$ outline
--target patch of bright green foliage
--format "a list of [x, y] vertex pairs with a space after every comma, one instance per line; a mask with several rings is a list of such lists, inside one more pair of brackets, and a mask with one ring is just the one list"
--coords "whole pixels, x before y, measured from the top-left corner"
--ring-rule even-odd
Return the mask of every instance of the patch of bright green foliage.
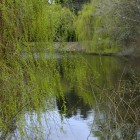
[[78, 17], [75, 23], [77, 36], [80, 41], [83, 42], [83, 45], [86, 46], [88, 52], [89, 51], [101, 53], [111, 53], [120, 51], [124, 50], [125, 51], [129, 48], [137, 48], [139, 47], [140, 29], [140, 25], [139, 2], [134, 0], [130, 1], [124, 0], [105, 0], [107, 1], [99, 0], [92, 0], [91, 2], [83, 6], [83, 8], [81, 12], [79, 12]]
[[108, 28], [106, 25], [107, 15], [100, 14], [100, 13], [94, 4], [95, 4], [95, 1], [92, 1], [91, 3], [84, 5], [82, 11], [80, 11], [77, 19], [75, 23], [76, 31], [78, 38], [78, 40], [82, 42], [83, 46], [85, 46], [88, 53], [89, 52], [102, 53], [102, 54], [107, 53], [115, 53], [119, 51], [120, 51], [119, 44], [111, 39], [110, 36]]
[[[61, 73], [63, 72], [64, 76], [71, 85], [76, 84], [80, 86], [84, 85], [86, 78], [86, 72], [87, 68], [83, 66], [86, 65], [79, 59], [73, 61], [69, 61], [64, 51], [62, 59], [62, 64], [60, 68], [59, 62], [55, 56], [54, 41], [60, 41], [65, 46], [64, 40], [65, 41], [72, 36], [70, 34], [74, 31], [73, 22], [75, 16], [70, 10], [58, 4], [50, 4], [44, 0], [43, 1], [37, 0], [20, 0], [2, 0], [0, 3], [0, 117], [0, 130], [1, 134], [0, 137], [3, 139], [10, 137], [9, 133], [13, 134], [15, 130], [18, 130], [20, 137], [24, 139], [30, 139], [29, 135], [24, 128], [28, 128], [25, 115], [25, 114], [29, 112], [31, 121], [34, 121], [33, 116], [35, 111], [36, 113], [38, 122], [41, 128], [40, 120], [41, 122], [41, 113], [49, 110], [53, 110], [55, 104], [54, 100], [61, 98], [64, 109], [63, 113], [66, 113], [63, 85], [61, 81], [62, 81], [62, 77]], [[37, 51], [32, 51], [31, 43], [34, 43], [35, 50], [42, 49], [41, 54]], [[46, 56], [48, 54], [51, 58], [46, 58]], [[47, 48], [47, 53], [45, 52], [46, 46]]]

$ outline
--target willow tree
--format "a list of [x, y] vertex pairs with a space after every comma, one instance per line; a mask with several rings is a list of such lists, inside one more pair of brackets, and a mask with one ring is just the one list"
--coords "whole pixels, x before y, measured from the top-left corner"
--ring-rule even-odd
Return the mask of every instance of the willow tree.
[[[38, 119], [39, 121], [40, 117], [40, 112], [48, 110], [53, 108], [54, 100], [56, 98], [61, 98], [63, 106], [65, 108], [65, 104], [63, 86], [61, 83], [62, 78], [61, 77], [62, 73], [67, 80], [72, 84], [83, 85], [86, 77], [86, 67], [81, 67], [85, 65], [85, 64], [77, 59], [70, 61], [67, 59], [67, 55], [64, 54], [61, 61], [62, 63], [60, 66], [59, 63], [55, 57], [55, 48], [54, 41], [60, 41], [63, 48], [66, 40], [69, 34], [73, 29], [72, 25], [75, 15], [71, 13], [69, 9], [63, 8], [58, 4], [50, 4], [45, 0], [2, 0], [0, 3], [0, 94], [0, 132], [1, 132], [0, 136], [2, 139], [6, 139], [8, 134], [13, 132], [17, 128], [20, 134], [23, 139], [28, 137], [22, 126], [27, 124], [22, 119], [22, 115], [28, 110], [32, 115], [34, 111], [37, 113]], [[16, 120], [20, 120], [22, 121], [19, 126]], [[64, 108], [64, 112], [67, 111]], [[33, 120], [32, 116], [30, 120]], [[46, 54], [48, 54], [47, 59]]]
[[[55, 50], [54, 43], [55, 37], [60, 38], [64, 42], [67, 35], [71, 26], [70, 23], [69, 25], [66, 17], [75, 16], [69, 11], [71, 10], [66, 9], [67, 13], [65, 13], [65, 16], [62, 15], [65, 9], [60, 6], [62, 5], [56, 4], [52, 5], [48, 4], [49, 3], [45, 1], [35, 0], [30, 1], [26, 0], [18, 1], [20, 0], [2, 0], [0, 4], [0, 55], [1, 57], [0, 62], [1, 68], [1, 74], [7, 75], [11, 75], [13, 77], [21, 74], [19, 80], [22, 79], [29, 78], [29, 80], [32, 80], [31, 76], [36, 76], [32, 73], [36, 68], [39, 70], [44, 66], [48, 67], [48, 71], [52, 69], [57, 67], [56, 60], [51, 58], [51, 66], [45, 59], [45, 55], [46, 57], [45, 51], [53, 55]], [[35, 51], [40, 51], [45, 53], [35, 54]], [[1, 78], [1, 83], [4, 83], [5, 78]], [[59, 29], [63, 21], [63, 23], [63, 29]], [[65, 17], [66, 20], [62, 21]]]
[[[98, 0], [92, 0], [90, 4], [85, 5], [80, 13], [76, 22], [76, 31], [78, 35], [79, 40], [85, 41], [84, 42], [84, 43], [90, 51], [101, 52], [113, 52], [120, 51], [120, 48], [124, 46], [128, 47], [129, 46], [138, 46], [139, 42], [140, 30], [139, 26], [140, 22], [139, 15], [140, 9], [140, 5], [139, 1], [135, 0], [130, 1], [124, 0], [108, 0], [104, 1], [102, 0], [96, 1]], [[92, 47], [89, 49], [88, 45]], [[85, 30], [82, 33], [81, 30]]]
[[[83, 6], [83, 8], [81, 12], [79, 12], [78, 17], [75, 23], [77, 36], [78, 36], [78, 40], [81, 41], [86, 48], [88, 52], [108, 53], [112, 52], [116, 50], [116, 43], [112, 42], [112, 41], [110, 38], [109, 32], [109, 28], [106, 22], [109, 18], [108, 11], [106, 10], [102, 11], [102, 8], [99, 7], [106, 7], [101, 4], [103, 3], [107, 3], [101, 0], [99, 1], [93, 0], [88, 4]], [[80, 31], [82, 30], [83, 32]]]

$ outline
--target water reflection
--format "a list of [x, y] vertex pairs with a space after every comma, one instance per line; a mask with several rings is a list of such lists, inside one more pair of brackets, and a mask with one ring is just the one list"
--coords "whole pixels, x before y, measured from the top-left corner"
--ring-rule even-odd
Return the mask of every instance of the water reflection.
[[102, 96], [102, 100], [100, 100], [100, 104], [98, 104], [99, 109], [100, 107], [100, 112], [95, 112], [96, 116], [95, 117], [97, 129], [98, 130], [92, 132], [102, 139], [109, 139], [120, 140], [118, 139], [127, 140], [132, 140], [134, 139], [139, 140], [140, 116], [139, 117], [140, 111], [140, 106], [139, 85], [137, 88], [133, 86], [137, 86], [136, 82], [132, 87], [132, 82], [126, 83], [126, 80], [125, 83], [121, 83], [121, 87], [117, 87], [114, 91], [106, 93], [105, 92], [105, 96]]
[[[140, 140], [140, 88], [140, 79], [139, 70], [140, 66], [137, 59], [129, 59], [125, 60], [121, 58], [115, 57], [84, 56], [83, 57], [73, 56], [75, 57], [67, 57], [67, 59], [60, 58], [56, 65], [57, 71], [54, 68], [52, 73], [48, 71], [50, 66], [48, 62], [48, 68], [43, 67], [43, 63], [41, 74], [36, 68], [35, 72], [37, 81], [39, 85], [39, 92], [34, 92], [33, 90], [36, 84], [28, 83], [28, 77], [26, 80], [27, 84], [25, 87], [25, 92], [21, 91], [21, 85], [16, 83], [16, 79], [10, 78], [8, 79], [12, 90], [7, 89], [7, 94], [2, 94], [5, 92], [1, 92], [0, 97], [0, 113], [1, 139], [32, 139], [55, 140], [99, 140]], [[1, 90], [6, 90], [5, 86], [1, 85]], [[45, 90], [41, 90], [41, 86], [45, 86]], [[14, 88], [16, 92], [11, 93]]]
[[[106, 140], [121, 140], [119, 139], [126, 140], [131, 140], [136, 139], [134, 140], [139, 140], [140, 118], [140, 97], [139, 93], [140, 89], [139, 84], [140, 84], [139, 77], [140, 79], [139, 70], [139, 65], [135, 64], [136, 60], [134, 59], [135, 60], [128, 59], [128, 61], [122, 61], [121, 70], [120, 67], [116, 74], [120, 74], [119, 78], [118, 80], [116, 76], [116, 80], [111, 82], [116, 83], [112, 86], [115, 87], [111, 90], [107, 89], [103, 92], [100, 95], [100, 100], [98, 103], [98, 109], [95, 114], [95, 118], [97, 129], [92, 131], [94, 134], [101, 139]], [[101, 92], [101, 89], [97, 90]]]
[[[74, 116], [80, 115], [81, 118], [86, 119], [87, 119], [89, 113], [91, 109], [92, 108], [88, 105], [90, 104], [85, 104], [82, 98], [83, 97], [78, 96], [75, 90], [73, 89], [69, 91], [66, 92], [64, 98], [66, 99], [64, 99], [66, 103], [65, 106], [66, 104], [66, 111], [67, 109], [65, 116], [65, 117], [70, 118]], [[60, 112], [64, 112], [63, 104], [61, 103], [63, 103], [62, 98], [61, 100], [57, 100], [57, 104], [58, 108], [60, 111]]]

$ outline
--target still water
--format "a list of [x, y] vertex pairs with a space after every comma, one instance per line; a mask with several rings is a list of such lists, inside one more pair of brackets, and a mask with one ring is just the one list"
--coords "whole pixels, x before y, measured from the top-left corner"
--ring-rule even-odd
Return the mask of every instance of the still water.
[[[57, 55], [58, 57], [58, 63], [60, 66], [61, 81], [63, 89], [64, 95], [58, 95], [54, 96], [55, 94], [53, 90], [49, 90], [51, 94], [47, 97], [41, 94], [33, 95], [29, 95], [30, 104], [25, 105], [18, 109], [18, 113], [14, 114], [12, 119], [8, 122], [9, 123], [5, 122], [6, 128], [1, 131], [1, 139], [5, 139], [18, 140], [22, 139], [41, 140], [140, 140], [140, 91], [139, 87], [140, 83], [139, 81], [140, 61], [138, 58], [127, 58], [107, 56], [96, 56], [88, 55], [67, 57], [69, 58], [71, 63], [77, 59], [81, 60], [83, 62], [78, 65], [83, 68], [82, 70], [73, 66], [70, 67], [70, 71], [68, 70], [69, 75], [65, 76], [66, 75], [63, 71], [61, 59], [61, 55]], [[20, 106], [22, 102], [19, 97], [14, 101]], [[75, 73], [80, 74], [81, 77], [76, 77], [76, 82], [72, 75], [75, 75]], [[37, 98], [38, 103], [37, 107], [33, 102], [37, 101], [33, 98]], [[3, 100], [0, 101], [2, 106], [6, 108], [6, 104], [3, 105]], [[70, 74], [72, 78], [66, 79]], [[83, 66], [86, 62], [86, 65], [83, 67]], [[9, 114], [10, 117], [10, 111]]]

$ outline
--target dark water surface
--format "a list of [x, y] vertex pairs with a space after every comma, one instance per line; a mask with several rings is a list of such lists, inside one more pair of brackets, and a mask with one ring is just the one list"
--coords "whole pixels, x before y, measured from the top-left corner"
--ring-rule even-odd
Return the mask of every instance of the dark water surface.
[[[64, 90], [64, 94], [63, 98], [49, 97], [51, 99], [46, 99], [45, 97], [40, 100], [45, 100], [46, 108], [42, 108], [30, 110], [28, 107], [19, 112], [18, 117], [11, 122], [8, 131], [3, 139], [17, 139], [46, 140], [140, 140], [140, 99], [139, 82], [138, 78], [140, 77], [140, 59], [136, 58], [127, 58], [107, 56], [99, 56], [85, 55], [80, 58], [88, 64], [89, 68], [92, 73], [90, 77], [89, 83], [84, 83], [83, 79], [83, 86], [79, 90], [79, 85], [72, 85], [68, 84], [68, 81], [63, 78], [62, 79]], [[58, 58], [61, 62], [61, 56], [57, 55]], [[61, 71], [62, 76], [64, 71]], [[78, 57], [74, 57], [75, 60]], [[65, 106], [63, 102], [63, 101], [65, 101]], [[20, 135], [23, 133], [23, 136]]]

